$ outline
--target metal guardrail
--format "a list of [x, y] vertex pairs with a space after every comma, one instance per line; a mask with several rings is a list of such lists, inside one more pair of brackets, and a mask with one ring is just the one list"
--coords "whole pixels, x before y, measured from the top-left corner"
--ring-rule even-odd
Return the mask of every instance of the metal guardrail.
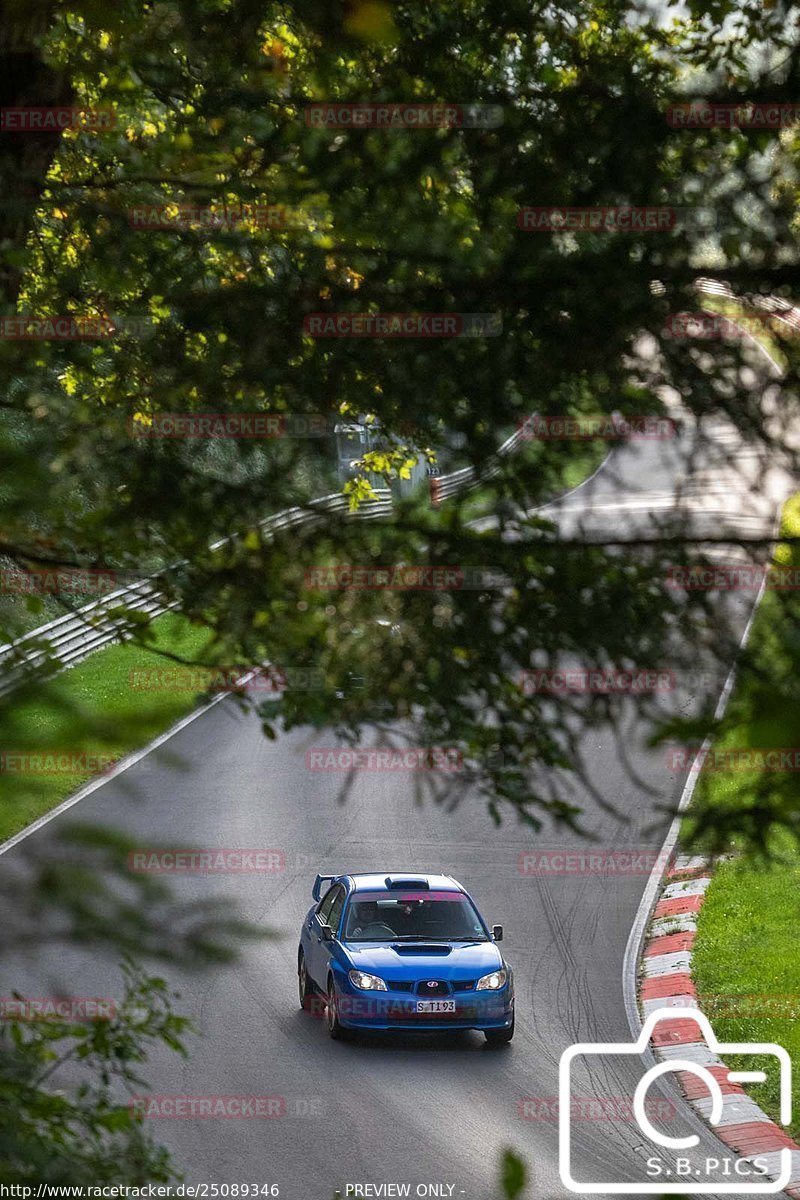
[[80, 661], [93, 651], [119, 639], [125, 626], [123, 618], [110, 615], [114, 609], [124, 607], [126, 611], [136, 611], [153, 617], [175, 606], [166, 604], [148, 579], [118, 590], [56, 619], [13, 642], [0, 647], [0, 698], [7, 695], [29, 679], [49, 675]]
[[729, 285], [721, 281], [704, 278], [698, 278], [695, 284], [697, 290], [703, 294], [720, 296], [738, 301], [770, 315], [796, 333], [800, 331], [800, 310], [785, 299], [773, 296], [755, 295], [738, 296]]
[[705, 294], [718, 295], [734, 298], [734, 294], [730, 285], [724, 282], [704, 277], [700, 277], [695, 281], [694, 285], [697, 290]]
[[[0, 698], [8, 695], [26, 681], [50, 676], [83, 660], [93, 651], [123, 639], [127, 625], [125, 614], [132, 611], [155, 617], [179, 606], [177, 601], [167, 603], [154, 582], [157, 576], [150, 576], [112, 592], [54, 620], [11, 642], [0, 646]], [[299, 526], [309, 527], [322, 524], [328, 516], [339, 515], [347, 519], [375, 520], [390, 515], [394, 506], [390, 489], [379, 489], [374, 500], [364, 501], [355, 512], [350, 512], [348, 498], [340, 493], [315, 499], [304, 506], [296, 506], [269, 517], [259, 524], [266, 537]], [[222, 538], [209, 548], [217, 550], [230, 543], [233, 538]]]
[[475, 468], [470, 466], [446, 475], [432, 477], [430, 481], [431, 502], [435, 506], [439, 505], [442, 501], [473, 490], [498, 474], [502, 466], [501, 460], [516, 451], [521, 441], [525, 440], [525, 431], [522, 425], [507, 439], [487, 461], [486, 467], [479, 473]]

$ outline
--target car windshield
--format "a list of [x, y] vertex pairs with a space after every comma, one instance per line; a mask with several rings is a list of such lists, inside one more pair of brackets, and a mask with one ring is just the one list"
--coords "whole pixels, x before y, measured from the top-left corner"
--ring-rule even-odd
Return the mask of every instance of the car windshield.
[[401, 892], [355, 893], [348, 906], [344, 935], [346, 941], [487, 941], [486, 932], [474, 907], [462, 892]]

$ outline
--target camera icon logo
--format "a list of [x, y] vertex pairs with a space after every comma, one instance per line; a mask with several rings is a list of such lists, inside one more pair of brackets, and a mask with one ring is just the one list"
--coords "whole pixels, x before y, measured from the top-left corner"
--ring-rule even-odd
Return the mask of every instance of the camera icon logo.
[[[777, 1178], [765, 1178], [765, 1171], [739, 1171], [740, 1163], [749, 1164], [754, 1155], [736, 1160], [736, 1181], [718, 1182], [708, 1179], [698, 1181], [701, 1171], [663, 1170], [657, 1179], [645, 1179], [639, 1182], [579, 1181], [573, 1176], [571, 1105], [574, 1097], [571, 1084], [575, 1059], [587, 1059], [586, 1068], [608, 1066], [601, 1061], [616, 1056], [641, 1057], [645, 1055], [655, 1027], [661, 1021], [676, 1021], [675, 1008], [661, 1008], [648, 1015], [636, 1043], [580, 1043], [567, 1048], [561, 1056], [559, 1067], [559, 1168], [562, 1181], [571, 1191], [582, 1194], [649, 1195], [763, 1195], [780, 1193], [790, 1181], [792, 1173], [792, 1151], [787, 1147], [780, 1149], [780, 1169]], [[724, 1107], [724, 1097], [718, 1080], [706, 1066], [687, 1057], [669, 1059], [651, 1066], [638, 1082], [633, 1096], [632, 1109], [637, 1126], [649, 1143], [668, 1152], [696, 1148], [701, 1140], [697, 1134], [672, 1137], [655, 1128], [646, 1111], [647, 1092], [656, 1080], [671, 1072], [686, 1072], [700, 1079], [707, 1088], [711, 1102], [708, 1119], [712, 1127], [721, 1123]], [[725, 1043], [718, 1041], [707, 1017], [697, 1009], [682, 1009], [680, 1017], [693, 1019], [698, 1026], [698, 1041], [704, 1041], [713, 1055], [747, 1055], [770, 1056], [777, 1060], [779, 1072], [779, 1120], [786, 1127], [791, 1121], [791, 1062], [788, 1052], [776, 1043]], [[727, 1071], [727, 1081], [734, 1083], [762, 1083], [768, 1078], [763, 1070]], [[682, 1182], [664, 1182], [664, 1174], [684, 1175]], [[706, 1159], [706, 1164], [713, 1162], [719, 1167], [719, 1160]]]

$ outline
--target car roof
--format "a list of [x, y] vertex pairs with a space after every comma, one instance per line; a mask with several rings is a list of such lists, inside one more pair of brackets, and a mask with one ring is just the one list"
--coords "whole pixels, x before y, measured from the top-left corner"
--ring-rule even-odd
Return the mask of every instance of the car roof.
[[464, 891], [463, 887], [451, 877], [440, 874], [430, 874], [422, 872], [389, 872], [378, 873], [363, 873], [351, 874], [347, 877], [353, 882], [353, 891], [390, 891], [391, 887], [387, 880], [391, 880], [394, 887], [405, 887], [410, 890], [424, 882], [427, 886], [425, 890]]

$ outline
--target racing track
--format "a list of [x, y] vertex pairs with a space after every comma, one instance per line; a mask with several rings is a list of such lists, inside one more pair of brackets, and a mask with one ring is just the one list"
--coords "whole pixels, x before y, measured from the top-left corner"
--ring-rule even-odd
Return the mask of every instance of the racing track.
[[[165, 1054], [146, 1069], [154, 1092], [280, 1095], [286, 1098], [286, 1116], [276, 1120], [158, 1120], [153, 1133], [171, 1147], [190, 1182], [277, 1182], [284, 1200], [326, 1200], [348, 1183], [454, 1184], [452, 1196], [480, 1200], [496, 1197], [497, 1162], [502, 1146], [516, 1145], [530, 1164], [536, 1200], [570, 1195], [559, 1181], [555, 1120], [521, 1120], [517, 1104], [523, 1097], [556, 1097], [558, 1056], [574, 1040], [630, 1040], [622, 993], [622, 962], [627, 938], [647, 876], [520, 875], [516, 862], [533, 839], [508, 822], [496, 831], [480, 799], [466, 793], [455, 818], [432, 806], [412, 809], [410, 780], [402, 774], [361, 773], [345, 806], [337, 803], [338, 776], [304, 770], [306, 746], [332, 743], [330, 736], [296, 732], [270, 744], [261, 734], [258, 721], [226, 700], [202, 714], [163, 745], [32, 835], [45, 840], [76, 816], [134, 832], [143, 846], [165, 841], [189, 846], [278, 847], [286, 851], [286, 871], [276, 875], [212, 876], [213, 891], [237, 899], [246, 917], [283, 930], [284, 940], [244, 946], [240, 965], [186, 978], [171, 974], [182, 994], [180, 1009], [193, 1015], [203, 1031], [187, 1064]], [[506, 925], [505, 953], [516, 969], [517, 1033], [512, 1047], [489, 1051], [482, 1036], [368, 1039], [342, 1044], [329, 1041], [322, 1022], [300, 1013], [296, 1000], [296, 940], [315, 871], [385, 869], [451, 872], [471, 890], [488, 921]], [[591, 533], [625, 535], [648, 528], [652, 512], [663, 513], [688, 467], [690, 434], [676, 442], [630, 443], [587, 484], [548, 510], [571, 535], [580, 519]], [[676, 800], [684, 778], [668, 771], [663, 750], [645, 750], [633, 706], [626, 735], [632, 764], [657, 795], [647, 794], [620, 763], [612, 731], [592, 733], [582, 745], [595, 782], [620, 812], [616, 817], [585, 797], [589, 823], [602, 847], [660, 847], [668, 820], [653, 829], [655, 803]], [[759, 495], [750, 495], [748, 477], [761, 474], [744, 450], [741, 475], [710, 453], [686, 484], [688, 511], [697, 528], [771, 532], [778, 503], [791, 487], [786, 475], [763, 477]], [[117, 995], [118, 975], [112, 963], [75, 949], [56, 955], [23, 952], [3, 965], [0, 993], [52, 994], [56, 979], [65, 992], [80, 995]], [[583, 1121], [576, 1128], [576, 1174], [642, 1179], [642, 1139], [631, 1122]], [[580, 1096], [631, 1096], [631, 1077], [611, 1067], [580, 1079]], [[753, 596], [725, 600], [737, 629], [743, 628]], [[576, 838], [544, 831], [543, 843], [586, 849]], [[201, 895], [209, 881], [181, 879], [181, 894]], [[719, 422], [715, 443], [730, 450], [734, 434]], [[704, 1131], [703, 1148], [714, 1155], [720, 1144]], [[15, 846], [0, 865], [21, 853]]]

